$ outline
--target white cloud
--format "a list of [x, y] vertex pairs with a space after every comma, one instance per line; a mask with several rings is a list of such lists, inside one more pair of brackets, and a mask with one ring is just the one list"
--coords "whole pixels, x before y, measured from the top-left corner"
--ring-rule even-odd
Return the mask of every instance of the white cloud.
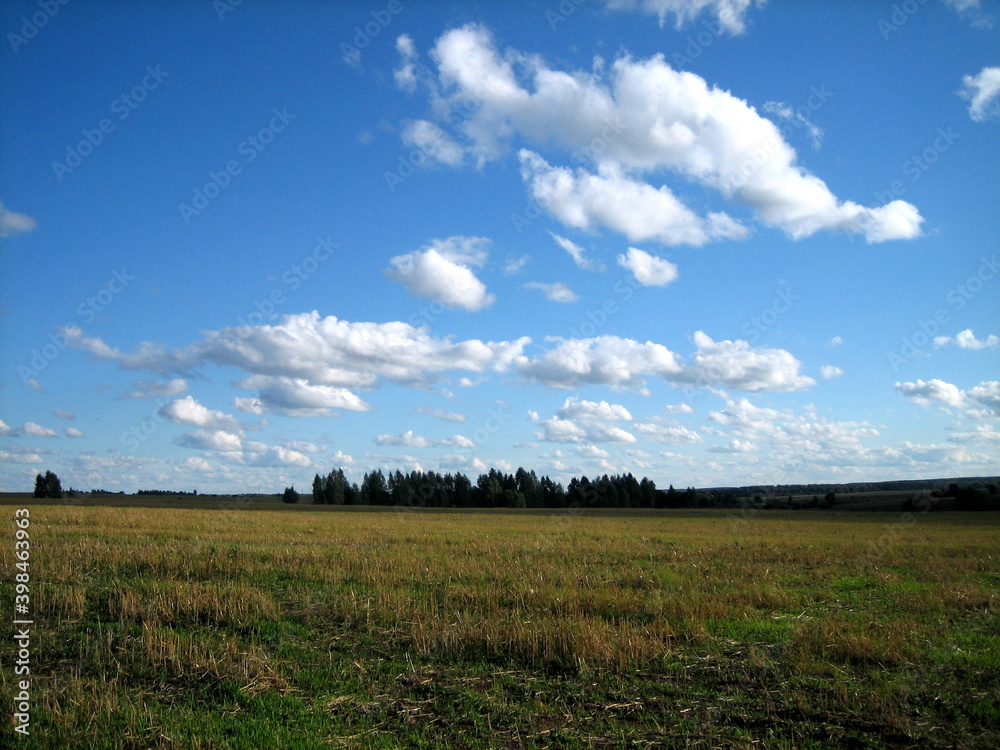
[[[206, 332], [203, 339], [182, 349], [165, 350], [144, 342], [137, 353], [124, 353], [99, 339], [85, 336], [80, 329], [72, 326], [62, 329], [69, 346], [87, 351], [99, 360], [115, 362], [124, 369], [147, 369], [154, 372], [187, 372], [207, 363], [241, 369], [251, 374], [304, 381], [312, 386], [332, 386], [353, 390], [374, 388], [382, 379], [401, 384], [425, 386], [446, 371], [455, 370], [482, 373], [488, 370], [504, 372], [532, 339], [523, 337], [515, 341], [485, 342], [475, 339], [456, 341], [432, 336], [428, 329], [397, 321], [384, 323], [344, 321], [332, 316], [322, 318], [314, 311], [284, 317], [273, 325], [246, 326]], [[241, 399], [236, 408], [253, 413], [263, 413], [263, 404], [252, 399]], [[244, 381], [253, 385], [261, 381]]]
[[989, 29], [993, 28], [994, 22], [994, 16], [989, 13], [981, 11], [980, 0], [941, 0], [947, 5], [955, 9], [961, 15], [969, 20], [973, 26], [982, 29]]
[[543, 421], [535, 412], [529, 412], [532, 421], [541, 426], [542, 430], [535, 433], [536, 439], [546, 442], [571, 443], [633, 443], [637, 440], [635, 436], [622, 428], [600, 421], [583, 418], [574, 420], [563, 418], [557, 415]]
[[647, 376], [656, 375], [667, 378], [680, 372], [681, 367], [673, 353], [664, 346], [650, 342], [642, 343], [629, 339], [608, 335], [585, 339], [550, 338], [558, 344], [536, 359], [519, 356], [515, 364], [520, 374], [527, 380], [558, 388], [578, 388], [586, 384], [596, 384], [622, 388], [634, 388], [642, 386]]
[[39, 437], [52, 438], [57, 437], [57, 433], [53, 430], [29, 421], [30, 422], [25, 422], [21, 428], [24, 434]]
[[26, 385], [34, 391], [40, 393], [46, 393], [45, 389], [37, 379], [34, 378], [30, 378], [24, 381]]
[[438, 463], [440, 469], [447, 471], [457, 471], [469, 473], [474, 472], [487, 472], [489, 467], [479, 458], [470, 456], [454, 454], [447, 454], [440, 457]]
[[938, 379], [933, 379], [929, 381], [919, 379], [915, 382], [896, 383], [895, 388], [903, 395], [921, 405], [926, 405], [935, 401], [951, 406], [958, 407], [963, 404], [963, 393], [957, 386]]
[[658, 188], [630, 177], [617, 165], [611, 162], [602, 162], [596, 175], [580, 167], [575, 172], [567, 168], [553, 167], [536, 153], [523, 148], [519, 153], [522, 175], [534, 200], [564, 224], [573, 228], [589, 230], [603, 225], [621, 233], [634, 242], [655, 241], [665, 245], [689, 244], [699, 246], [715, 239], [742, 239], [748, 235], [748, 230], [726, 214], [714, 213], [703, 219], [681, 203], [665, 185]]
[[586, 257], [585, 251], [581, 246], [567, 238], [561, 236], [550, 231], [549, 233], [560, 247], [564, 249], [572, 258], [575, 264], [580, 268], [584, 270], [595, 271], [603, 271], [605, 267], [601, 264], [591, 260]]
[[269, 447], [258, 443], [251, 443], [244, 451], [241, 458], [242, 462], [249, 466], [260, 467], [308, 467], [313, 464], [308, 457], [297, 451], [280, 446]]
[[571, 289], [568, 285], [562, 282], [547, 283], [537, 282], [524, 283], [524, 288], [530, 290], [540, 290], [548, 300], [566, 304], [576, 302], [579, 298]]
[[27, 465], [38, 465], [44, 462], [42, 458], [38, 453], [25, 453], [9, 452], [4, 450], [0, 450], [0, 462]]
[[535, 433], [538, 440], [549, 442], [576, 443], [636, 443], [636, 437], [624, 429], [608, 423], [618, 421], [632, 421], [632, 416], [626, 407], [605, 401], [595, 402], [569, 396], [551, 419], [541, 420], [536, 412], [528, 412], [532, 422], [541, 425], [542, 430]]
[[403, 127], [401, 137], [405, 145], [415, 147], [428, 158], [445, 165], [453, 167], [461, 165], [464, 159], [464, 148], [438, 126], [426, 120], [407, 121]]
[[495, 296], [487, 292], [485, 285], [475, 276], [470, 266], [480, 266], [485, 262], [488, 239], [476, 237], [451, 237], [445, 240], [435, 240], [425, 249], [391, 258], [393, 268], [389, 273], [390, 277], [401, 283], [415, 296], [434, 300], [451, 309], [460, 309], [472, 312], [490, 306], [495, 300]]
[[472, 440], [460, 434], [457, 434], [449, 438], [437, 441], [435, 441], [434, 445], [439, 446], [449, 446], [464, 449], [470, 449], [475, 447], [476, 443]]
[[682, 403], [675, 405], [669, 405], [665, 406], [665, 411], [670, 414], [693, 414], [693, 408], [688, 404]]
[[242, 428], [240, 421], [233, 417], [220, 411], [210, 409], [202, 405], [191, 396], [173, 401], [159, 409], [158, 413], [169, 421], [179, 424], [217, 430], [238, 430]]
[[940, 347], [953, 343], [963, 349], [978, 350], [986, 348], [993, 348], [1000, 345], [1000, 337], [992, 334], [988, 335], [985, 340], [978, 340], [971, 329], [966, 329], [957, 334], [954, 338], [947, 336], [934, 337], [934, 343], [936, 347]]
[[[745, 31], [746, 15], [751, 6], [755, 4], [753, 0], [604, 0], [607, 7], [613, 10], [638, 10], [648, 15], [658, 16], [660, 27], [664, 26], [668, 19], [672, 19], [678, 31], [702, 14], [707, 13], [715, 17], [718, 30], [712, 32], [717, 34], [724, 32], [730, 35], [740, 35]], [[765, 0], [755, 0], [758, 7], [764, 5]]]
[[676, 265], [664, 259], [659, 258], [636, 248], [629, 247], [626, 254], [617, 256], [618, 265], [630, 271], [638, 283], [644, 286], [666, 286], [678, 278], [678, 269]]
[[[787, 409], [781, 410], [756, 406], [745, 398], [736, 400], [728, 399], [724, 410], [709, 413], [708, 419], [723, 427], [723, 435], [731, 438], [725, 444], [709, 447], [710, 452], [747, 454], [766, 450], [766, 475], [773, 477], [800, 471], [804, 457], [810, 457], [812, 468], [845, 467], [885, 463], [887, 456], [885, 448], [869, 449], [860, 440], [878, 437], [878, 431], [867, 424], [826, 419], [811, 413], [798, 415]], [[750, 459], [740, 458], [743, 463]]]
[[188, 388], [188, 382], [181, 378], [175, 378], [168, 381], [139, 380], [135, 385], [135, 390], [122, 396], [123, 399], [151, 399], [176, 396], [185, 392]]
[[73, 427], [68, 427], [64, 429], [65, 435], [71, 438], [84, 438], [84, 433], [80, 430]]
[[213, 467], [208, 461], [201, 457], [196, 457], [192, 456], [175, 463], [174, 470], [179, 473], [185, 471], [191, 471], [197, 473], [209, 473], [214, 471]]
[[[710, 239], [745, 236], [746, 229], [724, 213], [703, 220], [681, 203], [665, 186], [662, 191], [641, 179], [641, 174], [669, 172], [714, 190], [755, 212], [759, 218], [797, 240], [823, 230], [862, 234], [869, 243], [918, 237], [923, 219], [913, 205], [898, 200], [874, 209], [838, 199], [823, 181], [799, 165], [796, 151], [785, 142], [778, 127], [747, 102], [691, 73], [673, 69], [660, 54], [643, 60], [624, 55], [605, 70], [563, 71], [548, 67], [540, 57], [512, 50], [500, 53], [486, 28], [472, 24], [442, 34], [431, 53], [438, 67], [434, 101], [437, 117], [453, 126], [478, 165], [501, 158], [516, 139], [589, 156], [598, 172], [553, 167], [535, 153], [521, 149], [522, 173], [538, 203], [568, 225], [583, 229], [606, 224], [636, 241], [653, 238], [660, 242], [702, 244]], [[598, 154], [587, 148], [610, 129], [616, 134]], [[816, 89], [817, 107], [833, 94]]]
[[970, 101], [968, 109], [969, 115], [973, 121], [982, 122], [1000, 116], [1000, 67], [985, 67], [977, 75], [967, 75], [962, 78], [963, 87], [958, 94]]
[[969, 409], [966, 414], [972, 417], [1000, 417], [1000, 381], [990, 381], [981, 383], [965, 392]]
[[65, 410], [59, 409], [54, 409], [53, 414], [58, 418], [65, 420], [75, 420], [76, 416], [73, 412]]
[[332, 464], [338, 467], [353, 465], [355, 462], [354, 458], [348, 454], [343, 453], [340, 449], [333, 454], [331, 458]]
[[823, 130], [815, 125], [802, 113], [801, 108], [797, 111], [790, 106], [784, 103], [769, 101], [764, 104], [763, 109], [767, 112], [776, 116], [781, 120], [791, 123], [795, 127], [803, 127], [809, 135], [813, 148], [818, 149], [822, 142]]
[[233, 404], [233, 408], [238, 411], [254, 414], [260, 416], [268, 412], [259, 398], [254, 398], [236, 397]]
[[505, 275], [512, 275], [521, 272], [530, 259], [529, 255], [524, 255], [519, 258], [508, 260], [503, 267], [502, 270]]
[[533, 359], [521, 355], [515, 362], [516, 369], [526, 380], [557, 388], [578, 388], [586, 384], [635, 389], [643, 387], [648, 377], [657, 376], [668, 382], [697, 387], [726, 387], [748, 391], [798, 391], [816, 383], [814, 379], [801, 375], [801, 362], [783, 349], [756, 349], [743, 340], [716, 342], [699, 330], [693, 337], [698, 348], [686, 366], [665, 346], [648, 341], [644, 343], [609, 335], [583, 339], [548, 338], [557, 345]]
[[610, 457], [610, 454], [606, 451], [597, 447], [596, 445], [583, 445], [575, 448], [574, 451], [580, 456], [584, 458], [597, 459], [606, 459]]
[[413, 411], [419, 414], [423, 414], [447, 421], [454, 422], [465, 422], [467, 418], [465, 415], [446, 411], [438, 408], [426, 407], [418, 407]]
[[722, 386], [747, 391], [791, 391], [800, 390], [816, 383], [813, 379], [800, 374], [801, 362], [784, 349], [754, 349], [748, 342], [740, 340], [716, 342], [699, 330], [694, 336], [694, 342], [698, 348], [692, 358], [692, 363], [685, 371], [681, 380], [701, 386]]
[[26, 215], [8, 210], [0, 203], [0, 237], [4, 238], [17, 234], [30, 232], [35, 228], [36, 224], [35, 220]]
[[14, 437], [19, 434], [16, 430], [10, 427], [2, 420], [0, 420], [0, 437]]
[[287, 441], [282, 447], [302, 453], [317, 453], [322, 452], [322, 448], [310, 442], [298, 440], [300, 441]]
[[557, 411], [556, 415], [564, 419], [578, 419], [582, 418], [603, 421], [631, 421], [633, 417], [627, 408], [622, 405], [609, 403], [603, 400], [599, 402], [580, 400], [576, 397], [568, 397], [563, 404]]
[[243, 446], [239, 435], [222, 430], [206, 430], [200, 429], [192, 432], [185, 433], [175, 440], [176, 444], [183, 447], [209, 451], [241, 451]]
[[412, 92], [416, 89], [417, 79], [415, 74], [416, 54], [415, 48], [412, 38], [405, 33], [396, 38], [395, 47], [401, 58], [400, 65], [394, 72], [394, 79], [397, 86], [404, 91]]
[[372, 406], [346, 388], [326, 385], [311, 384], [306, 379], [260, 375], [254, 375], [236, 383], [237, 387], [258, 391], [258, 397], [252, 401], [252, 408], [244, 402], [242, 410], [260, 414], [270, 412], [295, 417], [313, 417], [334, 416], [340, 411], [368, 411]]
[[826, 342], [827, 347], [834, 347], [842, 345], [844, 341], [842, 337], [838, 335], [833, 337]]
[[964, 410], [964, 414], [972, 419], [1000, 417], [1000, 381], [988, 381], [964, 391], [953, 384], [937, 379], [926, 381], [919, 379], [915, 382], [896, 382], [895, 387], [902, 395], [923, 406], [935, 403], [945, 406]]
[[380, 446], [398, 446], [418, 448], [426, 448], [431, 445], [427, 438], [415, 435], [412, 430], [409, 430], [400, 435], [380, 434], [373, 441]]
[[697, 443], [702, 442], [702, 438], [697, 432], [679, 425], [668, 425], [649, 422], [635, 424], [635, 430], [645, 439], [649, 441], [675, 445]]
[[823, 378], [828, 379], [835, 378], [843, 375], [843, 370], [838, 367], [830, 365], [824, 365], [820, 367], [820, 371]]

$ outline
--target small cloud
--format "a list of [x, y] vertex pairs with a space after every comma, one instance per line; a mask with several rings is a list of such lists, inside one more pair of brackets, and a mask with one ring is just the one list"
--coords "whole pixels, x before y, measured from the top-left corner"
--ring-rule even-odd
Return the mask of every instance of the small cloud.
[[844, 341], [842, 337], [838, 335], [839, 336], [835, 336], [826, 342], [827, 347], [836, 347], [842, 345]]
[[576, 454], [584, 458], [597, 459], [606, 459], [610, 457], [610, 454], [606, 451], [592, 444], [575, 447]]
[[819, 149], [821, 145], [824, 131], [810, 122], [802, 112], [803, 107], [797, 111], [790, 106], [780, 102], [769, 101], [764, 104], [763, 109], [767, 112], [774, 115], [780, 120], [789, 123], [791, 127], [803, 128], [809, 136], [814, 149]]
[[462, 414], [452, 413], [438, 408], [426, 407], [419, 407], [413, 410], [415, 413], [427, 415], [439, 419], [452, 422], [466, 422], [466, 416]]
[[72, 412], [60, 409], [54, 409], [53, 414], [58, 418], [65, 420], [76, 420], [76, 415]]
[[57, 433], [53, 430], [39, 425], [33, 422], [26, 422], [22, 427], [23, 433], [36, 437], [41, 437], [52, 438], [57, 437]]
[[618, 255], [617, 260], [618, 265], [630, 271], [638, 282], [644, 286], [666, 286], [678, 278], [678, 267], [665, 259], [658, 258], [634, 247], [629, 247], [626, 255]]
[[828, 365], [824, 365], [819, 369], [823, 378], [828, 379], [835, 378], [843, 375], [843, 370], [839, 367]]
[[991, 334], [984, 340], [978, 340], [971, 329], [966, 329], [957, 334], [954, 338], [946, 336], [934, 337], [934, 343], [936, 347], [944, 346], [952, 343], [956, 344], [959, 348], [973, 350], [979, 350], [987, 348], [994, 348], [1000, 345], [1000, 339], [995, 335]]
[[361, 67], [361, 59], [362, 55], [359, 49], [350, 45], [342, 45], [343, 54], [341, 58], [347, 65], [359, 71]]
[[683, 404], [672, 405], [668, 405], [665, 407], [665, 411], [670, 414], [689, 414], [693, 413], [693, 409], [690, 405], [682, 403]]
[[237, 435], [223, 430], [208, 430], [200, 429], [196, 431], [185, 433], [174, 441], [178, 446], [208, 451], [229, 452], [241, 451], [243, 447], [241, 438]]
[[26, 233], [32, 231], [36, 226], [35, 220], [26, 215], [7, 210], [0, 201], [0, 237], [7, 237], [17, 234]]
[[549, 233], [560, 247], [564, 249], [572, 258], [575, 264], [580, 268], [584, 270], [595, 271], [604, 271], [604, 265], [589, 259], [585, 255], [585, 250], [579, 245], [569, 239], [549, 231]]
[[374, 142], [375, 138], [374, 134], [369, 130], [361, 130], [356, 137], [356, 142], [363, 145], [368, 145]]
[[84, 433], [80, 430], [73, 427], [68, 427], [64, 429], [65, 435], [71, 438], [84, 438]]
[[958, 93], [963, 98], [969, 100], [968, 112], [971, 119], [976, 122], [984, 122], [989, 119], [1000, 117], [1000, 67], [987, 67], [975, 75], [967, 75], [962, 78], [963, 87]]
[[397, 38], [395, 46], [401, 58], [401, 65], [394, 72], [394, 79], [397, 85], [401, 90], [411, 93], [416, 89], [417, 81], [415, 72], [416, 58], [415, 46], [411, 37], [405, 33]]
[[549, 284], [538, 282], [529, 282], [524, 285], [525, 289], [541, 291], [548, 300], [560, 303], [572, 303], [578, 301], [578, 297], [570, 288], [567, 284], [561, 282], [557, 282]]
[[465, 449], [470, 449], [475, 447], [476, 443], [472, 440], [460, 434], [456, 434], [450, 438], [441, 440], [435, 442], [435, 446], [447, 446]]
[[134, 386], [135, 390], [120, 397], [122, 399], [151, 399], [176, 396], [186, 392], [189, 383], [183, 378], [175, 378], [168, 381], [139, 380]]
[[373, 441], [380, 446], [399, 446], [417, 448], [424, 448], [429, 447], [430, 443], [426, 438], [415, 435], [411, 429], [400, 435], [380, 434]]
[[517, 259], [511, 259], [506, 262], [502, 269], [503, 273], [506, 275], [512, 275], [521, 272], [530, 259], [529, 255], [524, 255]]
[[19, 433], [15, 430], [11, 428], [2, 420], [0, 420], [0, 437], [16, 437]]
[[30, 378], [25, 381], [26, 385], [34, 391], [40, 393], [45, 393], [45, 389], [36, 378]]
[[390, 278], [401, 283], [416, 297], [435, 300], [450, 309], [459, 309], [471, 312], [479, 311], [491, 305], [495, 300], [495, 296], [487, 291], [486, 287], [476, 276], [470, 267], [481, 267], [487, 258], [487, 248], [491, 241], [487, 238], [454, 236], [443, 240], [433, 240], [430, 245], [421, 250], [394, 257], [390, 261], [393, 267], [388, 271]]

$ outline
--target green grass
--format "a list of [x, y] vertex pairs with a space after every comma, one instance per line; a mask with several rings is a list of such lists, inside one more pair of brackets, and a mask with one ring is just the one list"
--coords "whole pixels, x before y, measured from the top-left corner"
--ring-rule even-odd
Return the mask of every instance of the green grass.
[[[999, 518], [986, 514], [924, 516], [887, 549], [869, 544], [895, 516], [768, 512], [734, 525], [724, 512], [680, 511], [629, 517], [475, 513], [391, 513], [275, 511], [224, 512], [177, 508], [114, 508], [32, 505], [31, 546], [33, 706], [31, 748], [493, 748], [846, 748], [991, 748], [1000, 746]], [[0, 645], [0, 697], [10, 706], [15, 692], [9, 636]], [[4, 602], [14, 598], [13, 523], [8, 544], [1, 546]], [[14, 745], [13, 732], [0, 735], [0, 746]]]

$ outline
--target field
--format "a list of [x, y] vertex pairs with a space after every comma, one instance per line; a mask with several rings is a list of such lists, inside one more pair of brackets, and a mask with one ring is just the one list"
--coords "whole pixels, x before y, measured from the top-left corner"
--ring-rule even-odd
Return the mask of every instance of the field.
[[[442, 512], [320, 512], [306, 507], [242, 510], [171, 507], [99, 507], [31, 503], [32, 739], [18, 742], [9, 730], [0, 735], [0, 746], [43, 748], [648, 748], [996, 748], [1000, 740], [1000, 515], [978, 513], [858, 514], [766, 511], [740, 518], [722, 511], [667, 511], [628, 515]], [[9, 708], [15, 695], [10, 618], [0, 650], [0, 697]], [[4, 606], [14, 601], [14, 523], [9, 519], [1, 556]]]

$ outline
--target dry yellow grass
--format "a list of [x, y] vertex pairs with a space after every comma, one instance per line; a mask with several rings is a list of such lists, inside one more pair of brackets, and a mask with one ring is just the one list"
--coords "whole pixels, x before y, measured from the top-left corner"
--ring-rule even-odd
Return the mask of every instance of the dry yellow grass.
[[[370, 681], [367, 664], [404, 659], [432, 664], [495, 663], [513, 669], [627, 681], [642, 673], [674, 683], [737, 685], [741, 711], [779, 718], [794, 705], [803, 716], [864, 714], [871, 725], [906, 736], [924, 736], [912, 703], [925, 695], [920, 675], [948, 656], [949, 638], [964, 637], [975, 618], [996, 617], [1000, 547], [994, 518], [926, 516], [887, 548], [870, 545], [891, 518], [769, 513], [735, 524], [721, 512], [682, 512], [639, 518], [439, 513], [287, 513], [41, 506], [32, 509], [32, 609], [41, 634], [64, 642], [38, 654], [40, 708], [48, 725], [71, 731], [72, 722], [116, 714], [155, 747], [155, 727], [188, 690], [233, 685], [237, 696], [289, 696], [306, 702], [337, 658]], [[0, 564], [12, 571], [11, 545], [0, 546]], [[689, 702], [693, 708], [713, 704], [696, 689]], [[386, 687], [364, 681], [356, 689], [384, 693]], [[10, 674], [1, 674], [0, 692], [11, 691]], [[324, 706], [342, 692], [328, 684]], [[124, 710], [127, 694], [138, 702]]]

